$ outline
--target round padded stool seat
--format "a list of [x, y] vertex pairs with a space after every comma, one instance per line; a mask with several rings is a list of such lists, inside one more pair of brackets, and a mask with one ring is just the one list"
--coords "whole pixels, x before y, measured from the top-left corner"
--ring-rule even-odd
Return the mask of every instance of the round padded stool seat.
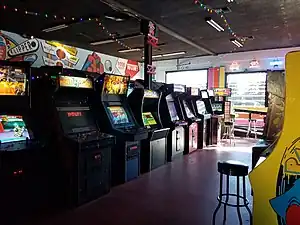
[[219, 173], [231, 176], [247, 176], [248, 174], [248, 166], [245, 164], [239, 161], [231, 160], [227, 160], [229, 161], [219, 162], [218, 163], [218, 171]]

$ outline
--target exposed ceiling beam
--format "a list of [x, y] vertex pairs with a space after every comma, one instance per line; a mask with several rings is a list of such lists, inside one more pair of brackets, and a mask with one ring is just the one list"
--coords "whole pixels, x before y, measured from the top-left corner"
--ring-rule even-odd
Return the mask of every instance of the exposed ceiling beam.
[[[163, 25], [158, 23], [154, 20], [138, 12], [137, 12], [129, 7], [122, 4], [114, 0], [99, 0], [102, 2], [105, 4], [106, 4], [113, 8], [117, 8], [121, 11], [129, 13], [132, 16], [137, 18], [137, 19], [141, 18], [155, 22], [159, 29], [160, 30], [169, 35], [197, 49], [210, 55], [216, 55], [216, 53], [215, 53], [209, 49], [196, 43], [168, 28]], [[126, 9], [126, 11], [123, 10]]]

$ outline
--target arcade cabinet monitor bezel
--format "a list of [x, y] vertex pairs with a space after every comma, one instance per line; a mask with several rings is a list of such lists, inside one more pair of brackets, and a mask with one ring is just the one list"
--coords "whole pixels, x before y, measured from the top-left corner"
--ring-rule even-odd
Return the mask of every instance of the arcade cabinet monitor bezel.
[[[216, 115], [223, 115], [224, 114], [225, 106], [225, 101], [214, 101], [212, 104], [213, 113]], [[221, 105], [222, 109], [222, 111], [214, 111], [213, 105], [214, 105], [217, 104]]]

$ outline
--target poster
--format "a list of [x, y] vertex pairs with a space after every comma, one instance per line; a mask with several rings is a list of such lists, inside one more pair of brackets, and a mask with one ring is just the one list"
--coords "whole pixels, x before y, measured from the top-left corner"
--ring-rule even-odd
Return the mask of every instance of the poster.
[[36, 38], [27, 39], [17, 34], [0, 30], [0, 60], [19, 61], [27, 61], [31, 62], [32, 67], [38, 67], [46, 65], [49, 66], [62, 66], [65, 68], [81, 70], [101, 74], [105, 72], [112, 74], [130, 76], [131, 79], [143, 78], [142, 73], [142, 65], [135, 61], [116, 57], [66, 45], [53, 41], [48, 41]]

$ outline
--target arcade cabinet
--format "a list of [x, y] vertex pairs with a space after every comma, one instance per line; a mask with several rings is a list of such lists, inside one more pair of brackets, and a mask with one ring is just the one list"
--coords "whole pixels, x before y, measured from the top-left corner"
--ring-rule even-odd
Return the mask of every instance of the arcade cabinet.
[[[213, 140], [216, 141], [214, 137], [212, 136], [217, 136], [217, 130], [213, 130], [214, 127], [215, 129], [215, 124], [213, 127], [213, 123], [215, 123], [215, 121], [213, 118], [213, 110], [212, 106], [211, 99], [207, 90], [202, 90], [200, 91], [201, 97], [201, 101], [198, 100], [196, 103], [197, 108], [200, 115], [203, 115], [204, 119], [205, 121], [206, 119], [206, 125], [204, 125], [204, 129], [206, 133], [205, 142], [207, 147], [208, 146], [214, 144]], [[205, 109], [204, 107], [205, 105]]]
[[174, 84], [166, 84], [160, 87], [162, 94], [161, 101], [159, 110], [160, 114], [161, 121], [164, 128], [171, 128], [168, 134], [167, 143], [167, 160], [170, 162], [176, 158], [182, 156], [186, 146], [185, 141], [185, 133], [188, 125], [187, 121], [184, 121], [181, 114], [181, 106], [178, 99], [178, 96], [186, 92], [186, 88], [184, 85]]
[[0, 223], [7, 219], [9, 221], [13, 223], [16, 219], [34, 211], [38, 209], [42, 204], [46, 202], [46, 181], [43, 169], [47, 157], [43, 157], [46, 151], [35, 138], [36, 131], [35, 127], [39, 122], [33, 117], [31, 109], [30, 92], [30, 87], [29, 83], [30, 77], [30, 65], [24, 62], [14, 62], [0, 61], [0, 154]]
[[297, 109], [300, 103], [299, 80], [299, 69], [300, 51], [296, 52], [291, 52], [287, 54], [285, 60], [286, 65], [285, 86], [285, 92], [284, 120], [282, 130], [276, 141], [270, 147], [274, 150], [264, 159], [260, 160], [260, 162], [249, 175], [251, 184], [253, 189], [253, 225], [271, 224], [274, 225], [294, 225], [299, 224], [299, 205], [300, 201], [299, 192], [299, 184], [300, 159], [299, 155], [300, 143], [300, 133], [298, 128], [300, 127], [299, 112]]
[[129, 82], [129, 77], [116, 75], [104, 74], [97, 77], [95, 81], [96, 93], [93, 104], [94, 112], [98, 119], [99, 126], [108, 133], [112, 134], [116, 136], [116, 145], [112, 150], [112, 184], [115, 186], [134, 179], [140, 175], [140, 163], [141, 141], [148, 138], [148, 133], [147, 128], [138, 124], [129, 106], [128, 101], [126, 96]]
[[[148, 132], [148, 138], [141, 141], [141, 173], [146, 173], [167, 163], [167, 153], [166, 155], [167, 147], [167, 136], [170, 128], [163, 128], [162, 125], [159, 113], [159, 105], [161, 101], [161, 93], [159, 92], [146, 89], [143, 88], [143, 85], [140, 87], [137, 86], [131, 93], [128, 98], [129, 104], [139, 125], [147, 128]], [[135, 81], [138, 82], [143, 82], [141, 81]]]
[[201, 125], [201, 119], [197, 117], [192, 108], [190, 104], [188, 104], [189, 100], [195, 96], [199, 96], [199, 89], [195, 88], [187, 88], [187, 92], [182, 95], [179, 96], [179, 100], [181, 105], [183, 117], [184, 120], [188, 122], [188, 129], [186, 133], [185, 132], [186, 138], [186, 144], [188, 144], [187, 150], [189, 151], [185, 152], [185, 154], [186, 154], [190, 153], [196, 150], [201, 146], [202, 148], [202, 143], [199, 147], [198, 144], [201, 134], [199, 136], [199, 133]]
[[204, 103], [201, 99], [200, 89], [196, 88], [188, 88], [188, 90], [187, 90], [190, 94], [190, 96], [187, 102], [190, 107], [191, 108], [193, 113], [196, 117], [200, 119], [198, 123], [198, 139], [197, 143], [198, 149], [203, 149], [206, 145], [207, 147], [208, 138], [208, 134], [207, 136], [208, 130], [208, 125], [207, 127], [208, 121], [211, 117], [211, 115], [206, 113], [206, 108]]
[[32, 82], [33, 96], [32, 100], [36, 115], [43, 123], [43, 128], [40, 132], [42, 137], [48, 146], [52, 148], [54, 161], [53, 168], [56, 186], [54, 188], [57, 194], [55, 201], [63, 207], [72, 207], [77, 206], [98, 198], [110, 191], [111, 183], [110, 185], [111, 149], [115, 142], [115, 138], [113, 136], [100, 132], [89, 106], [90, 96], [94, 94], [93, 80], [84, 72], [75, 70], [65, 69], [61, 67], [49, 67], [45, 66], [40, 68], [32, 77]]

